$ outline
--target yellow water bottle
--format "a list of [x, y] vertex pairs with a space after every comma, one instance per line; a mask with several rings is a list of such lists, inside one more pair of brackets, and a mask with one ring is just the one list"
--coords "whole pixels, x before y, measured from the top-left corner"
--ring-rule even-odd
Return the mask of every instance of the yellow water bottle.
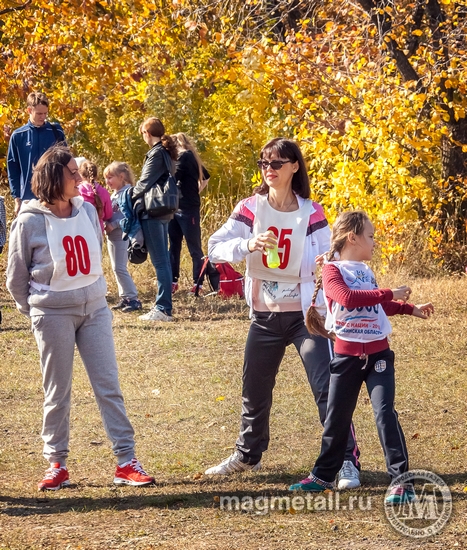
[[278, 253], [278, 248], [277, 244], [272, 248], [268, 248], [267, 251], [267, 259], [266, 257], [267, 264], [269, 268], [278, 268], [280, 265], [280, 259]]

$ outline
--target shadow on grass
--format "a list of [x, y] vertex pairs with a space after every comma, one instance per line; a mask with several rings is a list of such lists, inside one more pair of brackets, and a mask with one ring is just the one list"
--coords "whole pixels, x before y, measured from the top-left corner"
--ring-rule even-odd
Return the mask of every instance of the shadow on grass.
[[[211, 491], [200, 493], [181, 493], [146, 495], [135, 495], [108, 497], [65, 497], [67, 491], [73, 490], [73, 485], [69, 488], [61, 490], [59, 499], [8, 497], [0, 497], [0, 503], [5, 503], [0, 511], [0, 515], [16, 517], [62, 514], [67, 512], [84, 513], [106, 510], [118, 511], [139, 510], [153, 508], [161, 510], [220, 509], [221, 499], [226, 498], [227, 505], [224, 511], [238, 511], [233, 508], [229, 508], [228, 503], [237, 500], [241, 503], [243, 498], [254, 499], [268, 497], [290, 498], [296, 495], [285, 491], [261, 491], [257, 490], [235, 491]], [[382, 501], [384, 492], [378, 491]]]
[[[160, 491], [166, 486], [180, 485], [181, 492], [166, 494], [134, 494], [122, 495], [121, 493], [106, 497], [93, 497], [67, 496], [68, 493], [79, 488], [75, 483], [61, 490], [59, 498], [55, 498], [55, 494], [33, 497], [0, 496], [1, 509], [0, 515], [15, 516], [49, 515], [69, 512], [82, 513], [105, 510], [121, 511], [150, 509], [171, 510], [206, 509], [221, 510], [220, 503], [222, 498], [226, 505], [222, 512], [246, 512], [235, 507], [233, 503], [241, 503], [243, 498], [252, 499], [277, 497], [283, 502], [274, 509], [275, 514], [289, 510], [284, 504], [295, 496], [304, 496], [308, 493], [298, 492], [290, 493], [285, 486], [297, 478], [288, 474], [265, 475], [255, 475], [255, 486], [259, 482], [284, 483], [284, 488], [249, 489], [247, 483], [231, 478], [223, 489], [203, 488], [203, 484], [212, 482], [181, 481], [177, 483], [157, 484], [153, 487]], [[362, 487], [351, 491], [340, 492], [340, 501], [345, 503], [345, 498], [358, 497], [376, 500], [382, 506], [388, 483], [386, 475], [380, 472], [367, 472]], [[467, 485], [467, 473], [456, 473], [454, 474], [445, 474], [441, 477], [451, 488], [451, 492], [454, 502], [467, 501], [467, 496], [463, 489], [453, 490], [452, 485]], [[193, 493], [182, 489], [190, 486], [194, 488]], [[237, 489], [239, 484], [245, 487], [241, 490]], [[102, 486], [102, 490], [108, 490], [109, 486]], [[324, 497], [330, 499], [330, 492]], [[94, 490], [100, 486], [93, 485]], [[373, 482], [367, 481], [370, 476]], [[151, 490], [146, 486], [145, 491]]]

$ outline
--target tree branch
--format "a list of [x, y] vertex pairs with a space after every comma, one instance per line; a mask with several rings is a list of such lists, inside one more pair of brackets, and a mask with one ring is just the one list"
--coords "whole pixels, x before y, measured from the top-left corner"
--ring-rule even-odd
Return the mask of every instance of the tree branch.
[[416, 9], [413, 18], [413, 26], [410, 35], [410, 39], [407, 44], [407, 51], [408, 49], [407, 57], [410, 58], [415, 53], [418, 46], [420, 42], [420, 37], [413, 34], [413, 30], [420, 30], [423, 18], [425, 11], [425, 4], [422, 0], [418, 0]]
[[372, 22], [377, 28], [381, 40], [385, 42], [389, 51], [392, 55], [396, 62], [398, 69], [405, 81], [417, 81], [417, 88], [421, 89], [421, 79], [411, 64], [409, 59], [394, 39], [389, 36], [392, 30], [392, 20], [384, 8], [391, 4], [386, 0], [356, 0], [370, 16]]
[[0, 11], [0, 16], [10, 12], [19, 11], [24, 9], [28, 7], [32, 2], [32, 0], [28, 0], [23, 4], [18, 6], [7, 8], [4, 9]]

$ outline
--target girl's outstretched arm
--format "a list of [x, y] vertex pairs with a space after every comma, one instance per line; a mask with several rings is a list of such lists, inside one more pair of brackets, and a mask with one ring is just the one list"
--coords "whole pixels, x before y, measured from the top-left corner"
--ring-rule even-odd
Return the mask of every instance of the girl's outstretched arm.
[[431, 303], [427, 303], [425, 304], [415, 305], [413, 310], [412, 315], [422, 319], [426, 319], [430, 317], [434, 312], [434, 307]]
[[393, 291], [389, 289], [359, 290], [351, 290], [344, 281], [341, 273], [338, 268], [331, 263], [324, 265], [322, 272], [323, 285], [326, 290], [326, 297], [347, 308], [352, 308], [364, 306], [372, 306], [383, 302], [387, 302], [393, 299]]

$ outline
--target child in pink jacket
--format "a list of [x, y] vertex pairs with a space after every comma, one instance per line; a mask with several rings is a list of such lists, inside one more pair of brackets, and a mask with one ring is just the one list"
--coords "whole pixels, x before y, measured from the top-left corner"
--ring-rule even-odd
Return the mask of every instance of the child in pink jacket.
[[80, 194], [86, 202], [90, 203], [95, 207], [97, 211], [102, 232], [104, 233], [104, 222], [110, 219], [113, 215], [112, 204], [109, 192], [101, 185], [96, 180], [99, 171], [95, 163], [85, 160], [79, 167], [79, 172], [84, 181], [78, 186]]

